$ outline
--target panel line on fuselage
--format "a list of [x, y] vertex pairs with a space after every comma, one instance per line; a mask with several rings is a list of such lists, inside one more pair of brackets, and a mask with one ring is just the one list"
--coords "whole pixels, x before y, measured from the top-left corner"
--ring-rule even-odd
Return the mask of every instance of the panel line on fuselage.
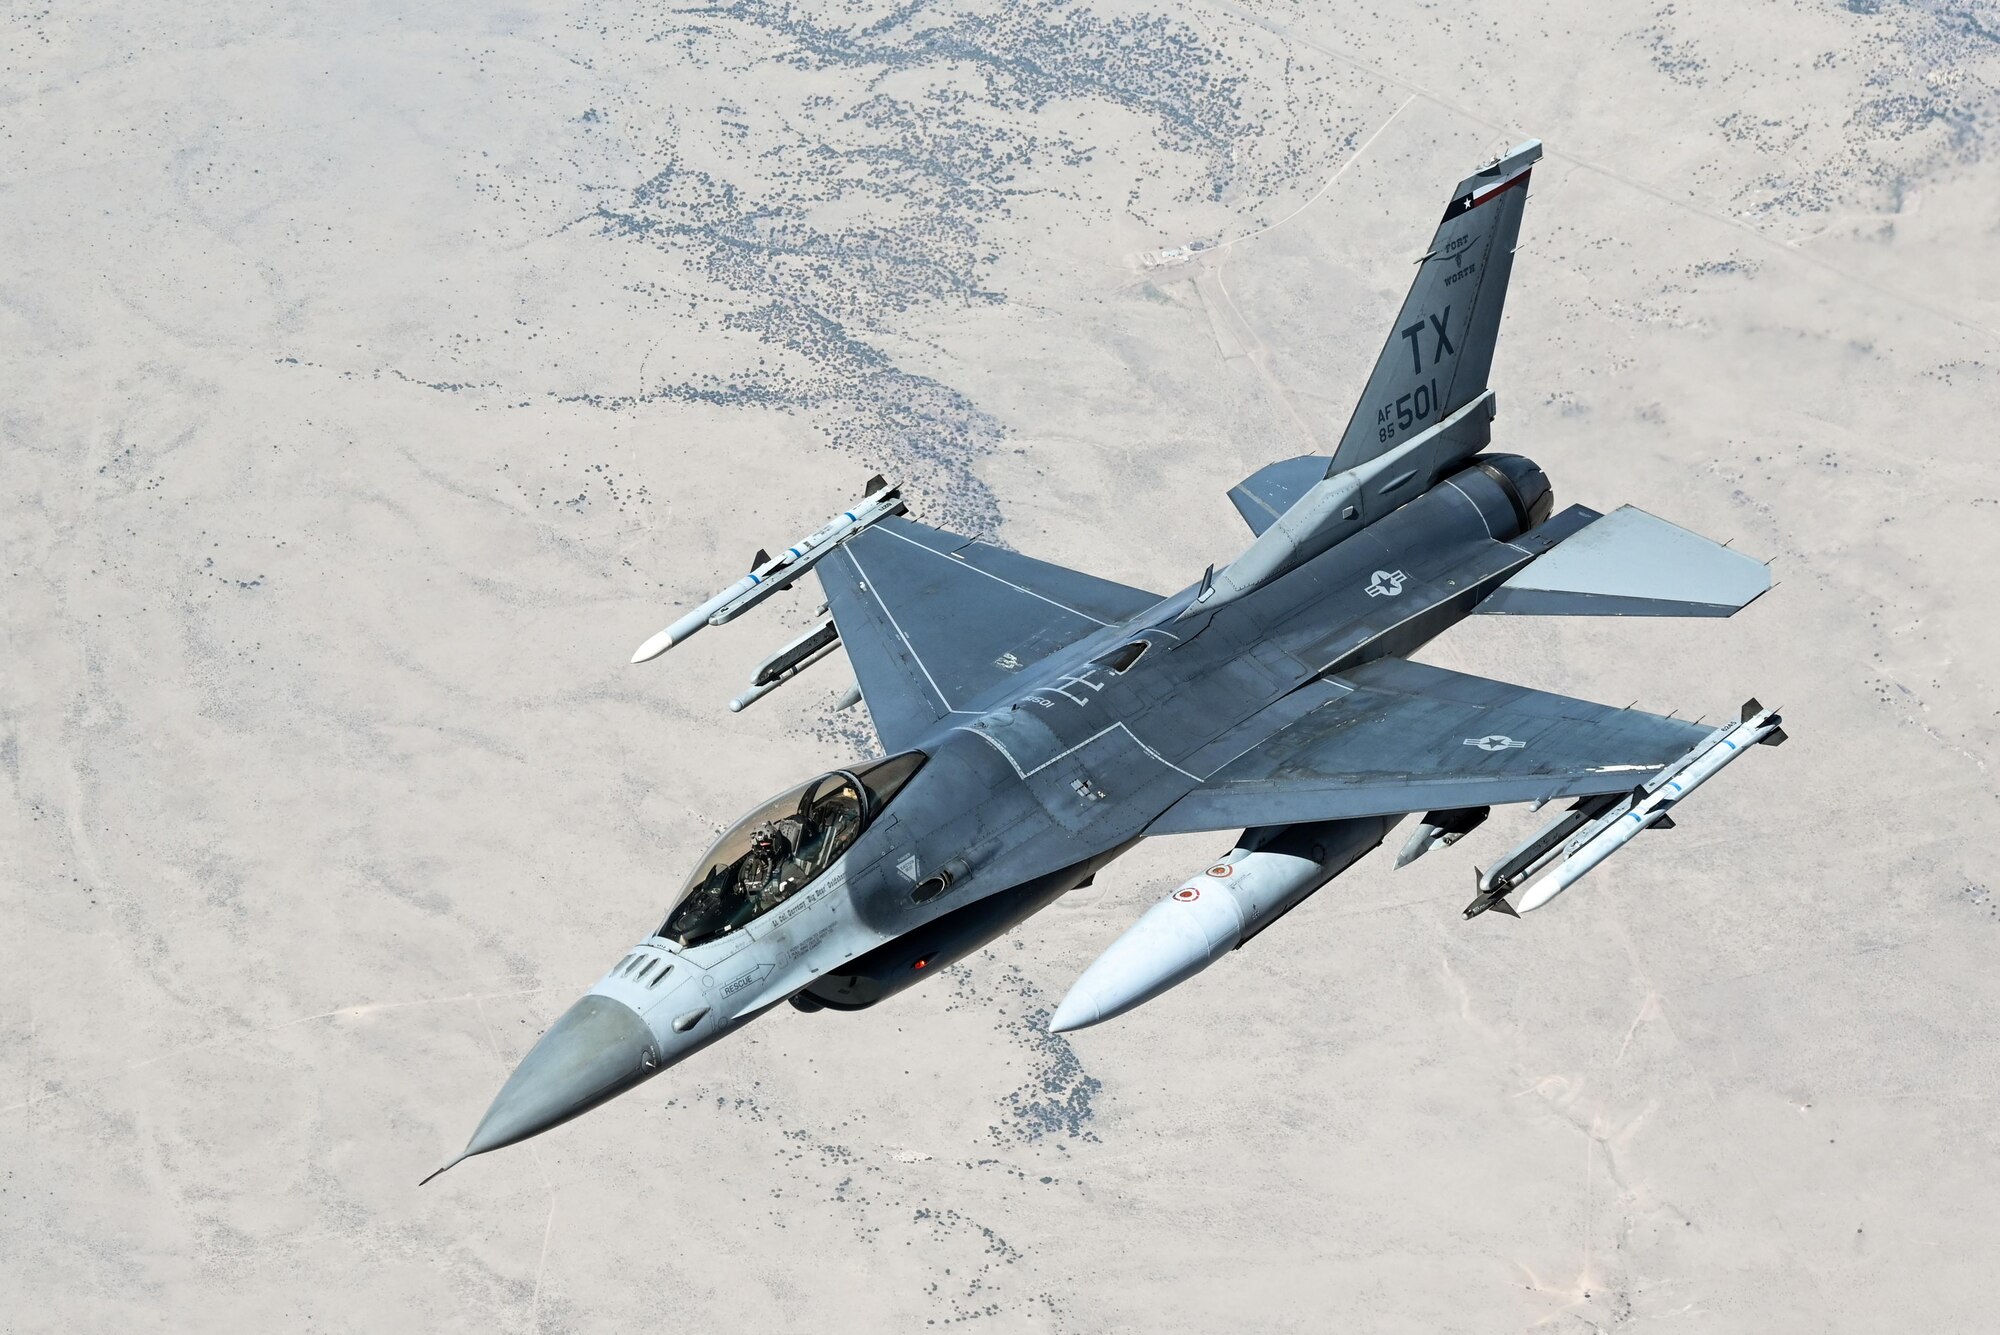
[[1051, 756], [1033, 768], [1024, 770], [1019, 762], [1003, 743], [988, 733], [974, 727], [959, 725], [954, 730], [970, 733], [983, 739], [1005, 758], [1018, 777], [1024, 780], [1090, 745], [1113, 731], [1123, 731], [1131, 742], [1156, 761], [1194, 781], [1202, 782], [1200, 777], [1166, 759], [1162, 754], [1134, 734], [1124, 722], [1120, 721], [1111, 724], [1071, 747]]
[[[1484, 575], [1430, 603], [1418, 603], [1406, 614], [1387, 624], [1373, 629], [1364, 643], [1328, 661], [1318, 669], [1318, 675], [1333, 672], [1333, 665], [1364, 648], [1384, 641], [1409, 624], [1465, 601], [1483, 599], [1491, 590], [1521, 568], [1526, 563], [1515, 563]], [[1446, 574], [1463, 568], [1462, 562], [1444, 569], [1423, 584], [1437, 589], [1437, 581]], [[1534, 556], [1512, 543], [1495, 541], [1496, 545]], [[1425, 647], [1439, 635], [1434, 634], [1408, 652]], [[1337, 676], [1329, 677], [1321, 675], [1322, 680], [1338, 680]], [[1384, 657], [1404, 657], [1404, 654], [1389, 654]]]
[[1492, 540], [1499, 541], [1494, 534], [1482, 508], [1453, 479], [1446, 479], [1444, 484], [1460, 495], [1471, 507], [1485, 529], [1487, 537]]
[[1480, 520], [1489, 538], [1500, 545], [1508, 547], [1533, 559], [1543, 554], [1520, 546], [1516, 541], [1499, 539], [1492, 532], [1490, 524], [1478, 503], [1453, 479], [1444, 479], [1443, 485], [1448, 486], [1466, 500]]

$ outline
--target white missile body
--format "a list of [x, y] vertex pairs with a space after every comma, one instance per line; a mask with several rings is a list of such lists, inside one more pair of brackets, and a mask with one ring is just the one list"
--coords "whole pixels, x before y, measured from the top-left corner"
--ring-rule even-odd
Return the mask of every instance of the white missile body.
[[1227, 856], [1153, 906], [1089, 966], [1060, 1002], [1050, 1022], [1050, 1032], [1062, 1033], [1096, 1024], [1131, 1010], [1190, 977], [1250, 939], [1379, 844], [1397, 818], [1369, 818], [1249, 831]]
[[724, 624], [797, 580], [843, 542], [883, 519], [907, 509], [897, 487], [882, 485], [871, 490], [861, 504], [834, 517], [826, 525], [763, 564], [647, 640], [631, 657], [634, 664], [650, 661], [707, 626]]
[[1575, 834], [1562, 847], [1559, 860], [1523, 891], [1516, 907], [1521, 914], [1542, 907], [1619, 850], [1641, 831], [1670, 823], [1670, 810], [1683, 798], [1759, 742], [1784, 740], [1776, 710], [1746, 708], [1744, 720], [1715, 736], [1649, 784], [1643, 796], [1603, 816]]

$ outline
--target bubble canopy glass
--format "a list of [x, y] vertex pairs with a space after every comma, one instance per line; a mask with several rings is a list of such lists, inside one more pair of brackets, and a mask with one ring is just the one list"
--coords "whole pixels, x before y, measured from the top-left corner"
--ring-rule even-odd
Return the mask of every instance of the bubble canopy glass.
[[688, 947], [733, 932], [762, 916], [812, 883], [844, 853], [928, 758], [920, 752], [910, 752], [846, 770], [832, 771], [782, 793], [757, 807], [724, 833], [704, 857], [675, 900], [658, 935]]

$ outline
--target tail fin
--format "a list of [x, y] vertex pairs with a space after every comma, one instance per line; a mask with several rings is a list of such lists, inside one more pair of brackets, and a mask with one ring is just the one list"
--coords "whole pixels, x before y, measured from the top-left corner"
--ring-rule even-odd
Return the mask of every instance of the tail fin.
[[1485, 391], [1532, 166], [1543, 155], [1540, 141], [1530, 140], [1458, 184], [1396, 322], [1326, 472], [1329, 477], [1376, 457], [1409, 435], [1435, 425]]

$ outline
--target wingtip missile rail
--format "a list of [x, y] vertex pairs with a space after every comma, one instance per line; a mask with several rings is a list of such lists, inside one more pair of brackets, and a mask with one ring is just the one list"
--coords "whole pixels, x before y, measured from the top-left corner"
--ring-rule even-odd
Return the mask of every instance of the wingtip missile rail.
[[1475, 868], [1476, 895], [1462, 912], [1468, 920], [1494, 908], [1510, 916], [1520, 916], [1506, 898], [1538, 869], [1548, 864], [1571, 838], [1629, 799], [1617, 794], [1579, 798], [1568, 810], [1539, 830], [1483, 874]]
[[871, 480], [860, 503], [834, 517], [814, 533], [770, 559], [761, 550], [749, 573], [644, 642], [632, 656], [633, 665], [653, 660], [707, 626], [722, 625], [790, 585], [841, 544], [882, 519], [906, 512], [907, 506], [897, 487], [878, 475]]
[[[1745, 702], [1737, 722], [1717, 729], [1678, 760], [1626, 795], [1584, 799], [1479, 878], [1479, 892], [1464, 913], [1469, 918], [1494, 907], [1518, 916], [1544, 906], [1647, 829], [1673, 827], [1672, 809], [1686, 796], [1756, 744], [1781, 745], [1786, 738], [1779, 713], [1752, 700]], [[1504, 897], [1533, 878], [1515, 905], [1508, 909]]]
[[1683, 798], [1756, 744], [1779, 745], [1785, 740], [1778, 711], [1763, 709], [1754, 699], [1745, 703], [1739, 723], [1718, 739], [1705, 743], [1642, 796], [1638, 791], [1627, 810], [1603, 819], [1571, 848], [1566, 847], [1564, 858], [1524, 891], [1517, 907], [1522, 914], [1542, 907], [1646, 829], [1671, 827], [1671, 809]]

